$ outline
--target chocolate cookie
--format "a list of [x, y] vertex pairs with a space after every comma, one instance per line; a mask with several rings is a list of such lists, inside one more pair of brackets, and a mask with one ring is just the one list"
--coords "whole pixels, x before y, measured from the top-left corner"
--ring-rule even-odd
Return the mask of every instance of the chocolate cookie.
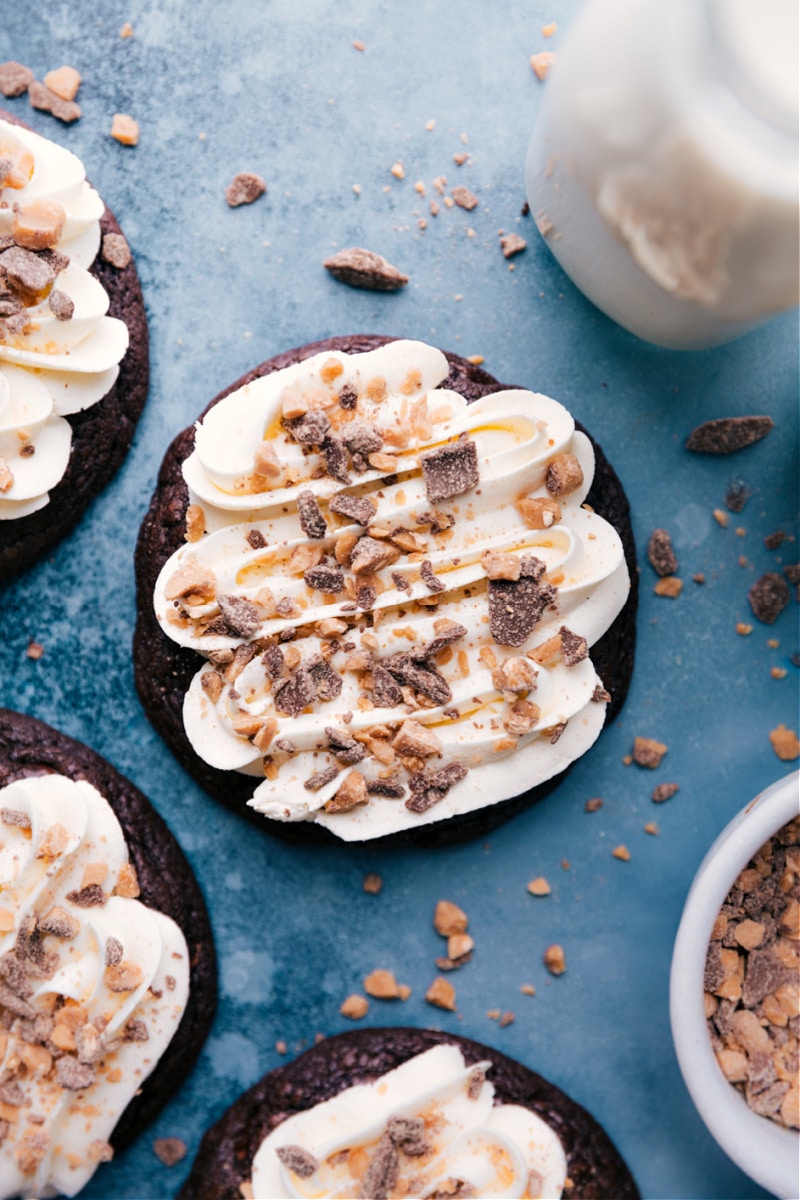
[[205, 1135], [190, 1174], [178, 1200], [241, 1200], [240, 1185], [250, 1179], [254, 1157], [263, 1139], [287, 1119], [333, 1097], [355, 1084], [368, 1083], [437, 1044], [457, 1045], [468, 1065], [488, 1060], [493, 1064], [487, 1076], [494, 1086], [496, 1102], [519, 1105], [536, 1113], [557, 1133], [566, 1156], [567, 1174], [573, 1185], [564, 1193], [576, 1200], [635, 1200], [640, 1194], [628, 1168], [604, 1130], [590, 1114], [550, 1082], [509, 1057], [476, 1042], [439, 1031], [405, 1028], [359, 1030], [331, 1037], [307, 1051], [291, 1063], [275, 1069], [243, 1094]]
[[[129, 345], [119, 365], [119, 374], [102, 399], [79, 412], [66, 414], [72, 433], [68, 465], [59, 483], [49, 489], [49, 502], [36, 511], [14, 519], [0, 520], [0, 584], [48, 554], [75, 526], [92, 500], [99, 494], [117, 471], [127, 452], [147, 396], [149, 377], [148, 332], [146, 312], [136, 266], [125, 249], [122, 231], [113, 213], [107, 207], [100, 219], [101, 236], [115, 235], [123, 249], [117, 256], [107, 251], [120, 265], [114, 265], [99, 251], [89, 272], [109, 294], [108, 316], [122, 320], [128, 328]], [[0, 119], [23, 128], [29, 128], [12, 114], [0, 108]]]
[[[140, 530], [136, 554], [137, 596], [137, 623], [134, 640], [135, 684], [149, 718], [184, 767], [213, 797], [289, 841], [332, 843], [336, 836], [311, 822], [283, 823], [265, 818], [246, 805], [253, 791], [253, 777], [220, 770], [203, 762], [195, 753], [184, 730], [182, 711], [186, 692], [203, 659], [191, 649], [181, 647], [164, 634], [153, 612], [153, 594], [158, 575], [169, 557], [186, 542], [189, 495], [181, 467], [194, 448], [195, 427], [191, 425], [177, 436], [165, 454], [148, 512]], [[624, 702], [633, 669], [636, 630], [637, 586], [636, 560], [628, 503], [621, 483], [599, 446], [594, 441], [595, 475], [586, 503], [613, 526], [620, 536], [630, 577], [630, 592], [620, 614], [591, 650], [592, 660], [611, 698], [607, 708], [607, 720], [613, 720]], [[563, 777], [563, 773], [514, 797], [475, 811], [459, 814], [413, 830], [390, 835], [392, 844], [444, 845], [485, 834], [500, 823], [550, 792]], [[327, 339], [277, 355], [238, 380], [213, 400], [204, 413], [246, 384], [323, 352], [338, 351], [361, 354], [396, 340], [378, 336], [362, 335]], [[470, 402], [507, 388], [487, 373], [457, 355], [446, 354], [450, 373], [440, 386], [454, 390]], [[300, 513], [305, 532], [313, 527], [314, 513]], [[348, 509], [347, 519], [363, 523], [370, 520]], [[314, 587], [338, 587], [336, 582], [326, 583], [315, 577]], [[535, 580], [520, 582], [535, 591]], [[446, 476], [453, 464], [442, 463]], [[388, 680], [387, 687], [397, 688], [397, 681]], [[501, 579], [498, 589], [508, 586]]]
[[216, 1005], [217, 970], [211, 928], [203, 897], [190, 866], [172, 833], [144, 795], [94, 751], [31, 717], [0, 708], [0, 789], [26, 777], [56, 775], [91, 783], [110, 805], [124, 833], [142, 904], [172, 919], [184, 934], [189, 954], [189, 996], [181, 1021], [159, 1062], [118, 1120], [110, 1141], [116, 1152], [122, 1150], [132, 1142], [163, 1107], [188, 1076], [209, 1031]]

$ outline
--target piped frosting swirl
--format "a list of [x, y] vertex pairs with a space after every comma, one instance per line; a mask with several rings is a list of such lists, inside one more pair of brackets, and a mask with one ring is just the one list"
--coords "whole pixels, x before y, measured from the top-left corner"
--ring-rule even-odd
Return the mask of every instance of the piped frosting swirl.
[[196, 427], [195, 450], [183, 465], [190, 492], [190, 541], [166, 563], [155, 588], [155, 613], [167, 636], [209, 659], [189, 687], [184, 706], [185, 729], [197, 753], [212, 766], [263, 776], [250, 804], [274, 820], [317, 820], [347, 840], [370, 838], [484, 806], [545, 781], [589, 748], [603, 726], [605, 694], [587, 653], [623, 606], [630, 585], [620, 539], [611, 525], [583, 505], [595, 469], [592, 445], [557, 401], [522, 390], [498, 391], [468, 405], [458, 393], [438, 386], [449, 372], [444, 354], [420, 343], [398, 341], [361, 355], [322, 354], [247, 385], [216, 404]]
[[267, 1136], [254, 1157], [252, 1179], [253, 1194], [258, 1197], [321, 1198], [369, 1197], [390, 1200], [394, 1197], [504, 1197], [519, 1200], [554, 1200], [562, 1196], [566, 1175], [566, 1156], [556, 1133], [535, 1112], [515, 1104], [494, 1104], [494, 1087], [486, 1077], [491, 1061], [468, 1066], [458, 1046], [438, 1045], [418, 1055], [369, 1084], [358, 1085], [283, 1122]]
[[109, 804], [91, 784], [52, 774], [21, 779], [0, 790], [0, 1163], [0, 1197], [76, 1194], [111, 1153], [109, 1138], [125, 1107], [157, 1064], [179, 1024], [188, 997], [189, 961], [185, 940], [179, 927], [168, 917], [136, 900], [139, 888], [121, 828]]
[[108, 316], [109, 298], [103, 286], [88, 272], [100, 247], [100, 219], [105, 209], [102, 200], [86, 181], [83, 165], [72, 153], [32, 132], [0, 120], [0, 519], [20, 518], [43, 507], [68, 466], [72, 431], [65, 417], [95, 404], [111, 390], [129, 343], [125, 322]]

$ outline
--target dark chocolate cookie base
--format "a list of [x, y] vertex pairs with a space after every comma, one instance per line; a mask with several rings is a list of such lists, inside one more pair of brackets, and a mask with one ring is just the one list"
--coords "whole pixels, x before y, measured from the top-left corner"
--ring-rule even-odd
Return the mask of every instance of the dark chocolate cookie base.
[[110, 803], [122, 827], [139, 882], [142, 901], [172, 918], [182, 928], [190, 954], [190, 995], [183, 1018], [169, 1046], [137, 1096], [132, 1099], [115, 1128], [111, 1141], [117, 1152], [129, 1145], [170, 1099], [189, 1074], [208, 1034], [216, 1007], [217, 983], [216, 959], [211, 928], [203, 896], [189, 864], [171, 832], [145, 796], [96, 752], [31, 717], [0, 708], [0, 788], [26, 776], [54, 773], [91, 782]]
[[[105, 262], [99, 253], [90, 271], [109, 295], [109, 315], [125, 322], [129, 332], [129, 348], [121, 363], [118, 378], [104, 398], [89, 408], [66, 418], [72, 427], [72, 442], [69, 462], [64, 477], [50, 492], [50, 501], [41, 509], [25, 517], [0, 522], [0, 584], [26, 569], [52, 551], [75, 526], [93, 499], [103, 490], [120, 466], [128, 450], [147, 396], [149, 377], [148, 331], [146, 313], [138, 274], [133, 260], [121, 271]], [[101, 234], [122, 232], [113, 214], [106, 208], [101, 223]], [[0, 118], [18, 125], [25, 124], [8, 111], [0, 109]]]
[[458, 1044], [467, 1063], [490, 1059], [494, 1065], [489, 1074], [498, 1101], [521, 1105], [537, 1113], [557, 1132], [566, 1153], [568, 1175], [573, 1184], [567, 1194], [571, 1200], [637, 1200], [639, 1193], [633, 1177], [607, 1134], [589, 1113], [558, 1088], [513, 1059], [474, 1041], [438, 1031], [404, 1028], [358, 1030], [337, 1035], [308, 1050], [292, 1063], [274, 1070], [243, 1094], [205, 1134], [191, 1172], [177, 1200], [241, 1200], [240, 1184], [250, 1178], [253, 1159], [263, 1138], [291, 1115], [306, 1110], [356, 1084], [368, 1082], [435, 1045], [442, 1043]]
[[[134, 639], [134, 670], [137, 689], [148, 718], [189, 774], [214, 798], [281, 839], [302, 844], [342, 844], [336, 835], [313, 822], [284, 823], [266, 818], [246, 805], [253, 791], [253, 778], [207, 766], [195, 753], [183, 729], [182, 702], [192, 678], [204, 660], [193, 651], [178, 646], [165, 635], [155, 619], [152, 600], [155, 583], [164, 563], [184, 542], [188, 492], [180, 467], [194, 447], [194, 425], [179, 433], [168, 449], [160, 469], [157, 486], [139, 534], [136, 553], [137, 623]], [[613, 720], [622, 707], [632, 676], [635, 649], [638, 576], [628, 501], [621, 483], [598, 444], [593, 442], [597, 469], [587, 501], [616, 528], [621, 536], [631, 579], [631, 590], [625, 606], [605, 635], [592, 647], [592, 659], [611, 697], [605, 722]], [[445, 846], [483, 836], [509, 818], [550, 793], [564, 779], [564, 773], [520, 795], [479, 810], [369, 841], [369, 846]], [[338, 350], [356, 353], [371, 350], [394, 339], [372, 334], [327, 339], [279, 354], [243, 376], [213, 400], [206, 410], [248, 382], [324, 351]], [[461, 357], [447, 353], [451, 371], [443, 386], [453, 389], [470, 401], [508, 387]]]

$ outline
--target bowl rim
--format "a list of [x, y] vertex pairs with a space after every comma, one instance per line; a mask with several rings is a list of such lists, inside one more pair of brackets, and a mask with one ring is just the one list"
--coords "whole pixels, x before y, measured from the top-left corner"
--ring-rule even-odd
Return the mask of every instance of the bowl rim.
[[783, 1200], [792, 1200], [800, 1194], [798, 1163], [798, 1133], [753, 1112], [739, 1092], [725, 1078], [717, 1062], [708, 1033], [703, 1003], [703, 979], [706, 954], [714, 922], [735, 878], [764, 843], [798, 813], [798, 770], [773, 783], [747, 804], [720, 833], [702, 861], [688, 893], [675, 942], [670, 977], [670, 1018], [674, 1045], [683, 1079], [702, 1120], [722, 1149], [751, 1179]]

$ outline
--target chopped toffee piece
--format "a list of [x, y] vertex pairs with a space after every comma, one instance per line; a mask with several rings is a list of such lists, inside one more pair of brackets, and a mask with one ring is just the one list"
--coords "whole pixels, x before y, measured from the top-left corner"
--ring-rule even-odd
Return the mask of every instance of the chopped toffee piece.
[[344, 575], [339, 567], [326, 564], [321, 564], [308, 568], [304, 573], [304, 580], [308, 586], [325, 594], [338, 594], [344, 590]]
[[584, 478], [583, 471], [579, 461], [575, 455], [566, 453], [554, 455], [548, 466], [545, 478], [545, 484], [550, 495], [556, 497], [570, 493], [582, 485]]
[[329, 506], [331, 511], [363, 526], [368, 526], [375, 516], [378, 506], [373, 500], [365, 496], [355, 496], [348, 493], [340, 493], [330, 499]]
[[322, 453], [327, 474], [332, 478], [344, 484], [350, 484], [350, 479], [348, 468], [348, 453], [342, 441], [333, 435], [326, 437], [322, 445]]
[[470, 439], [464, 437], [421, 456], [421, 463], [428, 501], [434, 503], [460, 495], [476, 487], [479, 481], [479, 472], [476, 444]]
[[317, 1160], [309, 1151], [298, 1145], [289, 1145], [276, 1148], [276, 1153], [281, 1162], [294, 1174], [300, 1178], [306, 1179], [311, 1177], [318, 1170], [319, 1164]]
[[678, 792], [680, 786], [676, 783], [663, 783], [656, 786], [651, 797], [652, 801], [656, 803], [662, 803], [668, 800]]
[[286, 680], [280, 683], [274, 693], [274, 706], [276, 710], [291, 717], [296, 717], [318, 697], [312, 676], [307, 669], [300, 668]]
[[233, 635], [251, 639], [257, 631], [260, 623], [260, 618], [257, 608], [245, 598], [233, 595], [219, 595], [217, 599], [221, 612], [226, 624]]
[[561, 653], [564, 664], [568, 667], [575, 665], [588, 657], [588, 644], [585, 638], [570, 631], [566, 626], [562, 626], [559, 631], [561, 643]]
[[308, 490], [299, 492], [297, 497], [298, 515], [301, 527], [305, 535], [312, 540], [317, 540], [325, 537], [327, 533], [327, 525], [314, 494]]
[[538, 623], [547, 607], [555, 603], [557, 592], [552, 585], [540, 582], [546, 568], [544, 563], [531, 554], [522, 557], [521, 575], [518, 581], [500, 580], [490, 580], [487, 584], [491, 635], [499, 645], [520, 646], [525, 642]]
[[772, 625], [789, 602], [791, 595], [789, 587], [785, 578], [776, 572], [766, 572], [751, 587], [748, 594], [749, 603], [755, 617], [763, 623]]
[[637, 736], [634, 741], [633, 754], [633, 759], [638, 765], [656, 770], [667, 751], [668, 747], [654, 739]]
[[436, 594], [445, 591], [445, 585], [436, 577], [430, 560], [425, 560], [420, 563], [419, 569], [421, 579], [431, 593]]
[[186, 1143], [178, 1137], [166, 1137], [153, 1140], [153, 1151], [162, 1163], [168, 1167], [172, 1167], [184, 1159], [187, 1153]]
[[315, 772], [305, 781], [304, 786], [308, 791], [317, 791], [329, 783], [339, 774], [340, 768], [334, 764], [330, 764], [323, 769]]
[[308, 660], [305, 667], [310, 677], [318, 699], [324, 702], [337, 698], [342, 690], [343, 682], [341, 677], [320, 655]]
[[694, 429], [687, 440], [686, 447], [689, 451], [712, 454], [731, 454], [764, 438], [775, 425], [770, 416], [742, 416], [716, 419], [702, 424]]
[[324, 261], [323, 265], [335, 279], [350, 286], [366, 290], [381, 291], [397, 291], [409, 282], [409, 278], [381, 256], [363, 248], [353, 247], [338, 252]]
[[227, 204], [231, 207], [251, 204], [267, 191], [267, 185], [259, 175], [251, 172], [241, 172], [234, 176], [231, 182], [225, 189], [225, 197]]
[[658, 575], [663, 577], [673, 575], [678, 569], [678, 561], [673, 548], [670, 534], [665, 529], [654, 529], [648, 542], [647, 552], [650, 563]]

